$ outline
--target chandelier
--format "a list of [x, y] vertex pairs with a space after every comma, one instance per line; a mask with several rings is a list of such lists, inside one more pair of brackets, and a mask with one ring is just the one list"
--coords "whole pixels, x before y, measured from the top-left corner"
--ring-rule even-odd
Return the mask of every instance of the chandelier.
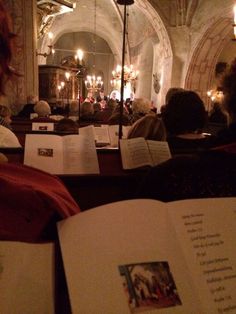
[[[124, 65], [124, 84], [125, 86], [128, 82], [133, 83], [138, 79], [138, 77], [139, 71], [133, 69], [133, 65], [129, 65], [131, 66], [129, 67], [126, 65]], [[111, 85], [114, 87], [121, 82], [121, 77], [122, 67], [119, 65], [117, 65], [116, 69], [112, 71], [112, 76]]]
[[93, 93], [101, 90], [103, 86], [103, 82], [101, 76], [97, 76], [97, 78], [94, 74], [93, 76], [87, 75], [85, 82], [86, 89], [91, 92]]
[[223, 92], [221, 88], [217, 88], [216, 90], [211, 90], [207, 91], [207, 96], [210, 98], [213, 103], [216, 102], [221, 103], [223, 100], [224, 96]]
[[93, 55], [93, 70], [94, 74], [92, 75], [87, 75], [85, 82], [85, 86], [88, 91], [94, 93], [101, 90], [103, 86], [103, 82], [101, 76], [97, 76], [96, 78], [95, 72], [95, 68], [96, 46], [96, 12], [97, 4], [96, 0], [94, 0], [94, 27], [93, 46], [94, 50]]

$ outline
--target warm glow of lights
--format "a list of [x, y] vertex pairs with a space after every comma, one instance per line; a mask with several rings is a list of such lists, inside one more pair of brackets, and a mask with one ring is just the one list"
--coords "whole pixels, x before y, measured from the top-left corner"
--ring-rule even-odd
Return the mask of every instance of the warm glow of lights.
[[101, 89], [103, 86], [103, 82], [101, 76], [96, 77], [94, 74], [93, 76], [87, 75], [86, 79], [85, 84], [87, 90], [93, 93], [97, 91], [101, 90]]
[[234, 13], [234, 24], [236, 24], [236, 4], [233, 9]]
[[207, 95], [211, 100], [213, 102], [217, 102], [221, 103], [223, 101], [224, 95], [222, 91], [218, 90], [209, 90], [208, 92], [207, 90]]
[[53, 39], [53, 34], [54, 33], [50, 32], [48, 34], [49, 39]]
[[69, 80], [71, 75], [70, 72], [65, 72], [65, 76], [68, 82], [68, 80]]
[[82, 61], [84, 54], [83, 50], [79, 49], [78, 49], [76, 53], [75, 58], [76, 60], [79, 59], [79, 61]]
[[[131, 83], [137, 80], [139, 72], [139, 71], [133, 69], [133, 65], [131, 64], [130, 66], [124, 65], [124, 80], [125, 86], [128, 82], [132, 82]], [[112, 71], [112, 76], [111, 85], [114, 86], [118, 84], [120, 84], [121, 79], [122, 69], [121, 65], [117, 65], [116, 69]]]

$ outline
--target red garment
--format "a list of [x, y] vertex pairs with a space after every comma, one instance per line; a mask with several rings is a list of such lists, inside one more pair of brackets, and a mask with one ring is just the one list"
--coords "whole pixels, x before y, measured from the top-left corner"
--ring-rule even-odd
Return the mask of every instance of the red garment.
[[56, 238], [56, 222], [60, 220], [80, 212], [80, 208], [70, 194], [59, 178], [42, 171], [21, 164], [5, 163], [0, 163], [0, 240], [30, 241], [31, 242], [49, 240]]

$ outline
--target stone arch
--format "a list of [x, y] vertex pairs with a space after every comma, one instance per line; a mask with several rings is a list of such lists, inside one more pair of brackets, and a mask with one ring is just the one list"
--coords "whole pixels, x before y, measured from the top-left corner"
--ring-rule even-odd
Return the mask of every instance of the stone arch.
[[[172, 67], [173, 61], [173, 55], [172, 48], [168, 33], [166, 29], [162, 20], [155, 9], [151, 5], [148, 0], [136, 0], [135, 2], [139, 8], [147, 17], [155, 31], [157, 35], [159, 40], [158, 44], [153, 43], [154, 58], [153, 59], [154, 62], [153, 67], [153, 72], [156, 72], [155, 64], [155, 60], [161, 55], [162, 70], [160, 70], [161, 74], [161, 88], [160, 92], [157, 97], [153, 96], [153, 92], [151, 97], [154, 102], [158, 101], [158, 108], [164, 103], [165, 95], [167, 91], [171, 85]], [[151, 77], [153, 74], [151, 72]], [[158, 56], [156, 55], [158, 52]]]
[[230, 33], [232, 33], [232, 22], [230, 18], [224, 18], [222, 17], [214, 21], [206, 31], [202, 37], [197, 44], [193, 52], [188, 68], [185, 80], [185, 88], [193, 90], [197, 92], [203, 100], [207, 109], [210, 101], [205, 93], [211, 88], [212, 81], [214, 80], [214, 73], [216, 64], [220, 54], [228, 41], [229, 41]]

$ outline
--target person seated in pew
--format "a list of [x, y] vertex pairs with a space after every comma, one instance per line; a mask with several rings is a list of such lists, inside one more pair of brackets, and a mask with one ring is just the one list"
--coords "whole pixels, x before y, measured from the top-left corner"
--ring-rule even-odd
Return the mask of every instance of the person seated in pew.
[[131, 138], [142, 137], [148, 140], [162, 141], [166, 141], [167, 138], [165, 126], [161, 118], [159, 118], [157, 114], [148, 114], [143, 117], [137, 120], [131, 127], [128, 133], [127, 138]]
[[210, 149], [210, 150], [192, 154], [188, 154], [175, 156], [167, 161], [160, 164], [150, 169], [139, 184], [136, 191], [134, 194], [134, 198], [149, 198], [167, 202], [186, 199], [193, 199], [215, 197], [236, 197], [236, 162], [235, 153], [231, 153], [221, 150], [214, 150]]
[[7, 128], [11, 130], [12, 130], [11, 123], [12, 122], [11, 117], [11, 111], [9, 107], [2, 105], [0, 105], [0, 125], [2, 125]]
[[21, 145], [16, 135], [12, 132], [10, 124], [11, 122], [11, 111], [8, 107], [1, 105], [0, 106], [0, 147], [13, 147], [11, 148], [21, 147]]
[[81, 105], [80, 110], [80, 120], [81, 122], [92, 123], [96, 121], [97, 120], [95, 115], [94, 112], [94, 107], [92, 102], [88, 101], [84, 101]]
[[131, 121], [130, 116], [125, 106], [123, 106], [122, 119], [120, 119], [120, 104], [117, 104], [109, 118], [108, 117], [107, 123], [110, 125], [118, 125], [120, 124], [120, 120], [122, 120], [122, 125], [129, 126], [131, 125]]
[[212, 146], [214, 141], [214, 137], [210, 135], [203, 133], [203, 129], [207, 122], [207, 115], [204, 104], [198, 94], [193, 91], [186, 91], [177, 92], [171, 97], [169, 101], [165, 106], [165, 108], [162, 114], [162, 118], [166, 128], [167, 132], [167, 140], [169, 144], [172, 155], [180, 153], [192, 153], [208, 149]]
[[146, 98], [135, 98], [132, 103], [131, 109], [132, 111], [131, 116], [130, 114], [132, 124], [138, 120], [139, 119], [143, 117], [147, 114], [154, 114], [154, 112], [150, 109], [152, 109], [152, 105], [150, 100]]
[[36, 103], [38, 100], [38, 96], [34, 95], [29, 95], [27, 98], [27, 103], [26, 103], [18, 114], [17, 117], [28, 118], [30, 118], [30, 115], [35, 112], [34, 109], [34, 107]]
[[69, 118], [64, 118], [57, 122], [57, 124], [55, 126], [55, 131], [59, 133], [67, 133], [78, 134], [79, 132], [79, 126], [77, 122]]
[[[0, 213], [0, 240], [38, 242], [56, 240], [57, 237], [56, 226], [57, 221], [80, 212], [80, 208], [58, 177], [33, 168], [19, 164], [13, 163], [0, 163], [0, 196], [1, 200]], [[14, 77], [16, 73], [10, 66], [12, 55], [12, 48], [11, 41], [13, 37], [11, 30], [10, 16], [2, 1], [0, 0], [0, 41], [1, 45], [0, 54], [0, 97], [5, 94], [6, 82]], [[0, 126], [9, 132], [12, 132], [4, 126]], [[0, 132], [0, 141], [2, 141], [2, 135]]]
[[32, 121], [35, 122], [55, 122], [55, 120], [50, 118], [51, 110], [50, 106], [47, 101], [41, 100], [40, 100], [35, 104], [34, 108], [34, 112], [37, 113], [38, 117], [33, 118]]

